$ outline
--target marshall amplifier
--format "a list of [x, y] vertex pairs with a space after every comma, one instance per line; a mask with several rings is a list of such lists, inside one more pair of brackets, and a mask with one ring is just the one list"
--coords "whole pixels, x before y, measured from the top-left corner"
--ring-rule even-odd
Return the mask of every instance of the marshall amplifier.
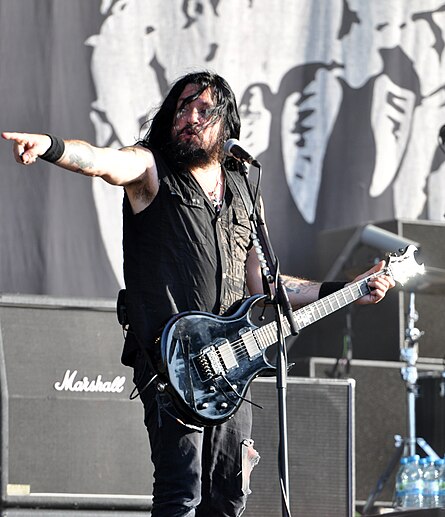
[[[408, 434], [407, 388], [402, 376], [402, 368], [407, 365], [401, 362], [371, 361], [355, 359], [350, 361], [349, 366], [332, 358], [312, 357], [298, 360], [290, 372], [295, 375], [319, 378], [345, 377], [354, 379], [356, 384], [355, 395], [355, 418], [356, 498], [358, 505], [365, 502], [387, 467], [396, 450], [394, 436], [399, 435], [405, 438]], [[444, 365], [429, 358], [419, 358], [417, 365], [419, 380], [419, 392], [416, 402], [415, 414], [416, 420], [417, 436], [423, 438], [442, 457], [445, 453], [443, 448], [445, 429], [444, 422], [445, 399], [440, 396], [439, 381], [442, 377]], [[392, 501], [396, 470], [394, 469], [378, 497], [379, 502], [389, 507]], [[419, 453], [426, 454], [419, 449]]]
[[98, 510], [59, 509], [34, 508], [30, 509], [20, 508], [9, 508], [1, 511], [1, 517], [118, 517], [148, 517], [152, 514], [146, 512], [129, 510], [127, 511], [119, 511], [119, 514], [114, 510], [106, 510], [102, 509]]
[[132, 370], [120, 364], [123, 336], [115, 315], [115, 301], [99, 300], [57, 299], [38, 296], [0, 295], [0, 376], [1, 398], [1, 502], [5, 515], [14, 515], [13, 506], [21, 509], [44, 508], [47, 516], [52, 508], [59, 516], [70, 509], [91, 510], [98, 516], [102, 510], [119, 510], [119, 515], [151, 509], [152, 474], [148, 441], [143, 419], [143, 408], [139, 400], [129, 401], [133, 387]]
[[[287, 386], [287, 412], [289, 476], [289, 494], [292, 517], [353, 517], [355, 501], [354, 456], [354, 402], [355, 380], [300, 378], [289, 378]], [[262, 458], [252, 471], [250, 486], [252, 492], [248, 500], [244, 517], [277, 516], [282, 512], [278, 466], [279, 422], [278, 418], [276, 378], [259, 378], [251, 384], [252, 401], [263, 409], [253, 406], [253, 432], [254, 446]]]

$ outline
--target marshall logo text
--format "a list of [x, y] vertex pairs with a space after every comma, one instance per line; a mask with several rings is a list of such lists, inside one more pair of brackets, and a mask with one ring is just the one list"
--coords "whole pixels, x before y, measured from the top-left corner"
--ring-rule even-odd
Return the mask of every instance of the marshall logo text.
[[81, 379], [75, 380], [78, 373], [77, 369], [72, 372], [70, 370], [66, 370], [62, 381], [54, 383], [54, 388], [58, 391], [85, 392], [102, 392], [121, 393], [124, 389], [124, 385], [126, 380], [125, 376], [116, 376], [112, 381], [102, 381], [102, 375], [99, 374], [95, 379], [91, 380], [86, 376]]

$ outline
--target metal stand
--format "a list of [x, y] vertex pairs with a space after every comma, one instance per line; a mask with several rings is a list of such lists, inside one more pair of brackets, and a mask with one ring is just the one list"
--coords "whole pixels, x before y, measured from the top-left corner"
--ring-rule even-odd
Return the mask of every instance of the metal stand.
[[409, 455], [414, 455], [416, 450], [415, 406], [415, 400], [417, 393], [417, 385], [418, 373], [416, 365], [418, 357], [418, 341], [423, 334], [415, 325], [418, 320], [418, 314], [415, 307], [415, 295], [412, 291], [409, 295], [408, 325], [405, 332], [404, 346], [400, 349], [400, 359], [407, 364], [401, 370], [402, 377], [406, 384], [407, 398], [407, 420], [408, 434], [405, 440], [405, 445], [408, 450]]
[[[291, 517], [290, 507], [289, 490], [288, 445], [287, 420], [287, 407], [286, 403], [287, 389], [287, 354], [283, 329], [283, 316], [287, 319], [292, 335], [297, 335], [298, 331], [294, 320], [291, 306], [280, 275], [278, 260], [274, 253], [266, 231], [264, 222], [258, 209], [256, 197], [252, 193], [248, 180], [247, 168], [243, 162], [240, 167], [253, 207], [250, 219], [254, 244], [261, 267], [264, 291], [269, 297], [274, 308], [277, 328], [278, 353], [277, 358], [277, 387], [279, 426], [279, 469], [283, 517]], [[270, 285], [275, 286], [275, 294], [272, 298]], [[258, 161], [259, 174], [261, 174], [261, 166]]]
[[368, 515], [372, 509], [375, 501], [383, 489], [392, 472], [397, 465], [402, 456], [413, 456], [416, 452], [416, 446], [419, 446], [427, 455], [437, 459], [438, 457], [437, 453], [427, 444], [425, 440], [416, 436], [415, 400], [417, 395], [417, 387], [418, 371], [416, 366], [418, 357], [418, 341], [424, 333], [415, 326], [418, 319], [418, 314], [415, 307], [415, 292], [409, 292], [409, 305], [407, 319], [407, 327], [405, 331], [405, 338], [404, 343], [400, 350], [400, 360], [407, 364], [401, 368], [401, 376], [405, 382], [407, 395], [407, 423], [408, 433], [405, 439], [398, 435], [395, 436], [395, 445], [396, 449], [389, 462], [384, 472], [371, 492], [363, 509], [362, 515]]
[[415, 325], [418, 320], [418, 313], [415, 307], [415, 292], [410, 292], [408, 316], [408, 325], [405, 334], [404, 346], [401, 348], [400, 359], [406, 363], [406, 366], [402, 368], [401, 373], [406, 384], [407, 394], [407, 402], [408, 416], [407, 420], [408, 428], [408, 434], [405, 440], [405, 446], [409, 455], [414, 455], [416, 452], [416, 445], [420, 447], [428, 456], [438, 459], [438, 455], [427, 443], [423, 438], [417, 437], [416, 432], [415, 400], [418, 393], [417, 383], [418, 377], [418, 371], [416, 365], [418, 357], [418, 340], [423, 336], [424, 332], [419, 330]]

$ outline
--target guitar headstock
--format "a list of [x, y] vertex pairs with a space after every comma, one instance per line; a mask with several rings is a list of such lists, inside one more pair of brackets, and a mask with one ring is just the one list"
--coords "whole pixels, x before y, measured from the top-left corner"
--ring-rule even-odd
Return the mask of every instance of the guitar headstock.
[[395, 281], [403, 285], [410, 279], [417, 275], [421, 275], [425, 273], [425, 268], [424, 264], [418, 264], [414, 256], [418, 251], [417, 247], [409, 244], [401, 255], [392, 254], [387, 257], [387, 268]]

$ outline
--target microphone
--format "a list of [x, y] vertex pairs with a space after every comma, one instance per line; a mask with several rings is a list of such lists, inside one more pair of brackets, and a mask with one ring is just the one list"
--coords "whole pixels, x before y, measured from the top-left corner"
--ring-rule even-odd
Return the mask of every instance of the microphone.
[[242, 147], [237, 139], [229, 139], [224, 145], [224, 153], [229, 156], [241, 162], [247, 162], [255, 167], [259, 168], [261, 167], [260, 163], [256, 160], [246, 151]]

